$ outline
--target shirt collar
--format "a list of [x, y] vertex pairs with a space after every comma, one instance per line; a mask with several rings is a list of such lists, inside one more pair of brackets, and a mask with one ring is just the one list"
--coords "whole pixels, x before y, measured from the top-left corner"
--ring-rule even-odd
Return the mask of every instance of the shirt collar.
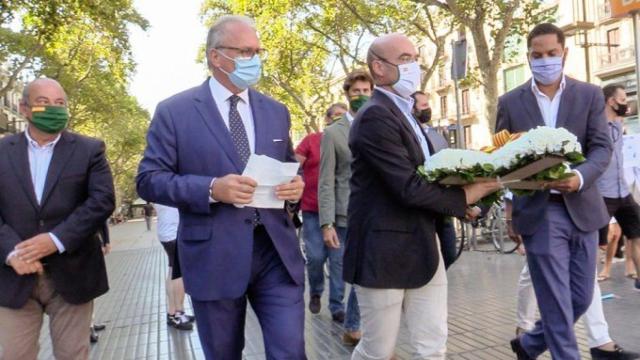
[[[228, 101], [230, 97], [234, 94], [224, 86], [212, 76], [209, 79], [209, 86], [213, 97], [216, 104], [222, 104]], [[241, 92], [235, 95], [239, 96], [244, 103], [249, 104], [249, 93], [247, 88]]]
[[[533, 93], [537, 96], [541, 96], [548, 97], [543, 93], [542, 93], [538, 87], [534, 78], [532, 78], [531, 81], [531, 88]], [[563, 72], [562, 77], [562, 79], [560, 84], [559, 91], [555, 94], [557, 95], [562, 93], [566, 86], [566, 78]]]
[[375, 89], [379, 91], [389, 97], [402, 112], [409, 114], [411, 114], [413, 108], [414, 102], [413, 98], [406, 99], [400, 96], [381, 87], [376, 86]]
[[52, 141], [46, 144], [41, 146], [30, 136], [29, 131], [29, 127], [26, 128], [24, 132], [26, 138], [30, 147], [38, 149], [48, 149], [53, 148], [57, 144], [61, 137], [61, 134], [58, 134], [56, 138]]
[[348, 110], [345, 114], [345, 115], [347, 119], [350, 123], [353, 122], [354, 118], [350, 112]]

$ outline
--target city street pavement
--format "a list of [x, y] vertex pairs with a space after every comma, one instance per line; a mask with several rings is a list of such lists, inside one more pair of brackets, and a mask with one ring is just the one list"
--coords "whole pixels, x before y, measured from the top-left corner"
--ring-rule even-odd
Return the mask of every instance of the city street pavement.
[[[152, 230], [147, 232], [143, 221], [133, 221], [110, 228], [114, 251], [106, 258], [111, 290], [95, 302], [95, 322], [107, 324], [106, 330], [100, 333], [100, 341], [92, 346], [91, 359], [204, 359], [196, 330], [184, 332], [167, 327], [166, 321], [164, 282], [167, 266], [167, 258], [155, 236], [155, 221]], [[485, 252], [464, 252], [460, 260], [449, 270], [449, 326], [448, 359], [515, 359], [508, 346], [515, 329], [516, 281], [525, 259], [517, 255], [501, 255]], [[622, 276], [622, 263], [615, 264], [611, 280], [602, 283], [602, 294], [614, 294], [616, 298], [605, 301], [604, 308], [612, 337], [628, 349], [640, 352], [640, 293], [632, 290], [632, 282]], [[342, 328], [331, 321], [325, 293], [321, 314], [315, 315], [306, 312], [306, 347], [309, 360], [350, 359], [351, 348], [343, 346], [341, 342]], [[254, 314], [248, 311], [245, 353], [245, 359], [265, 359], [260, 329]], [[398, 359], [410, 359], [407, 334], [402, 329], [395, 353]], [[53, 359], [46, 322], [42, 332], [40, 359]], [[584, 328], [580, 321], [576, 327], [583, 358], [590, 359]], [[551, 359], [547, 352], [542, 358]], [[192, 308], [187, 304], [188, 313]]]

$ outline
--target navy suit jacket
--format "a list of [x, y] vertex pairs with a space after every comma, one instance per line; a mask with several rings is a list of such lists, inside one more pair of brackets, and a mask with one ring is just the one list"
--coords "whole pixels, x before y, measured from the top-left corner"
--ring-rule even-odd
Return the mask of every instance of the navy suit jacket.
[[19, 275], [10, 267], [4, 264], [5, 259], [18, 243], [41, 233], [54, 232], [65, 247], [63, 254], [57, 252], [42, 259], [47, 274], [51, 277], [55, 289], [68, 303], [81, 304], [96, 298], [108, 290], [107, 275], [98, 232], [113, 211], [115, 204], [112, 176], [105, 155], [105, 144], [101, 141], [64, 131], [54, 149], [46, 180], [41, 202], [37, 202], [30, 174], [27, 141], [24, 132], [0, 139], [0, 262], [0, 306], [19, 308], [25, 304], [36, 283], [36, 275]]
[[465, 192], [460, 188], [445, 187], [427, 182], [417, 174], [417, 167], [425, 163], [425, 157], [414, 132], [402, 112], [388, 96], [376, 90], [369, 101], [358, 111], [350, 132], [349, 144], [353, 157], [350, 184], [351, 190], [348, 209], [348, 234], [346, 242], [343, 268], [344, 278], [348, 282], [371, 288], [398, 288], [402, 289], [422, 287], [430, 281], [438, 268], [439, 254], [435, 237], [435, 218], [441, 215], [464, 217], [466, 206]]
[[[577, 228], [586, 232], [595, 231], [607, 224], [609, 219], [603, 199], [595, 185], [596, 181], [605, 170], [610, 160], [612, 149], [607, 122], [604, 112], [604, 99], [602, 91], [599, 87], [566, 77], [566, 85], [561, 97], [556, 126], [565, 128], [577, 136], [587, 161], [574, 167], [581, 173], [584, 181], [582, 189], [578, 192], [563, 194], [565, 204], [572, 221]], [[499, 99], [496, 126], [496, 132], [505, 129], [513, 133], [526, 131], [545, 124], [531, 86], [531, 80], [519, 87], [505, 94]], [[524, 235], [532, 235], [545, 218], [549, 191], [540, 191], [531, 196], [514, 197], [513, 222], [516, 231]]]
[[[212, 179], [230, 174], [242, 174], [243, 168], [230, 134], [216, 106], [207, 80], [200, 86], [187, 90], [159, 103], [147, 135], [147, 147], [140, 165], [137, 180], [138, 193], [145, 200], [179, 208], [180, 220], [178, 236], [178, 251], [181, 270], [188, 293], [197, 300], [206, 301], [238, 298], [245, 294], [250, 279], [253, 247], [253, 208], [239, 208], [229, 204], [209, 202], [209, 190]], [[255, 153], [269, 156], [281, 161], [296, 162], [289, 135], [290, 114], [284, 105], [250, 88], [249, 99], [255, 125]], [[304, 263], [293, 225], [288, 214], [284, 209], [259, 209], [261, 220], [292, 279], [299, 285], [303, 284]]]

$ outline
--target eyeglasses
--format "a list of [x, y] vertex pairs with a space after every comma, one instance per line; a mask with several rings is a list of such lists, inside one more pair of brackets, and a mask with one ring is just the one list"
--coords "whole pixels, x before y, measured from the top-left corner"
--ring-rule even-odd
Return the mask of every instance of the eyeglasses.
[[256, 55], [263, 60], [267, 57], [267, 53], [266, 49], [262, 48], [254, 49], [256, 48], [242, 48], [227, 46], [219, 46], [215, 48], [218, 49], [231, 50], [239, 54], [241, 58], [251, 58]]
[[386, 63], [394, 66], [408, 64], [414, 62], [418, 62], [420, 58], [419, 54], [414, 56], [408, 55], [402, 55], [402, 56], [398, 58], [399, 62], [398, 64], [394, 63], [372, 51], [370, 52], [379, 60]]

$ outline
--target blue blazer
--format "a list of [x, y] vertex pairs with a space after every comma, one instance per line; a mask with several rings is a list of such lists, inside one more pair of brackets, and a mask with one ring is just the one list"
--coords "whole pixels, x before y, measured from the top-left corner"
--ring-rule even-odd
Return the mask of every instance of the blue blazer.
[[[138, 193], [145, 200], [179, 208], [180, 220], [178, 235], [178, 254], [186, 289], [195, 300], [206, 301], [238, 298], [245, 293], [250, 279], [253, 245], [253, 208], [237, 208], [233, 205], [209, 202], [209, 190], [212, 179], [230, 174], [241, 174], [243, 169], [229, 132], [214, 102], [207, 79], [202, 85], [172, 96], [158, 104], [147, 137], [147, 145], [136, 180]], [[290, 116], [284, 105], [250, 88], [249, 97], [255, 125], [255, 153], [294, 163], [295, 159], [289, 136]], [[283, 209], [259, 209], [261, 219], [292, 279], [299, 285], [303, 284], [304, 265], [294, 227], [287, 212]]]
[[[566, 86], [561, 97], [556, 126], [565, 128], [577, 136], [587, 161], [575, 167], [583, 176], [584, 184], [580, 191], [563, 195], [565, 204], [572, 221], [577, 228], [586, 232], [598, 230], [609, 222], [609, 217], [602, 197], [595, 184], [597, 180], [605, 170], [611, 158], [612, 146], [608, 131], [607, 121], [604, 112], [604, 97], [601, 89], [597, 86], [566, 77]], [[496, 132], [505, 129], [513, 133], [526, 131], [545, 124], [529, 81], [519, 87], [505, 94], [499, 99], [496, 126]], [[532, 235], [545, 218], [549, 191], [540, 191], [531, 196], [514, 197], [513, 222], [516, 231], [524, 235]]]

